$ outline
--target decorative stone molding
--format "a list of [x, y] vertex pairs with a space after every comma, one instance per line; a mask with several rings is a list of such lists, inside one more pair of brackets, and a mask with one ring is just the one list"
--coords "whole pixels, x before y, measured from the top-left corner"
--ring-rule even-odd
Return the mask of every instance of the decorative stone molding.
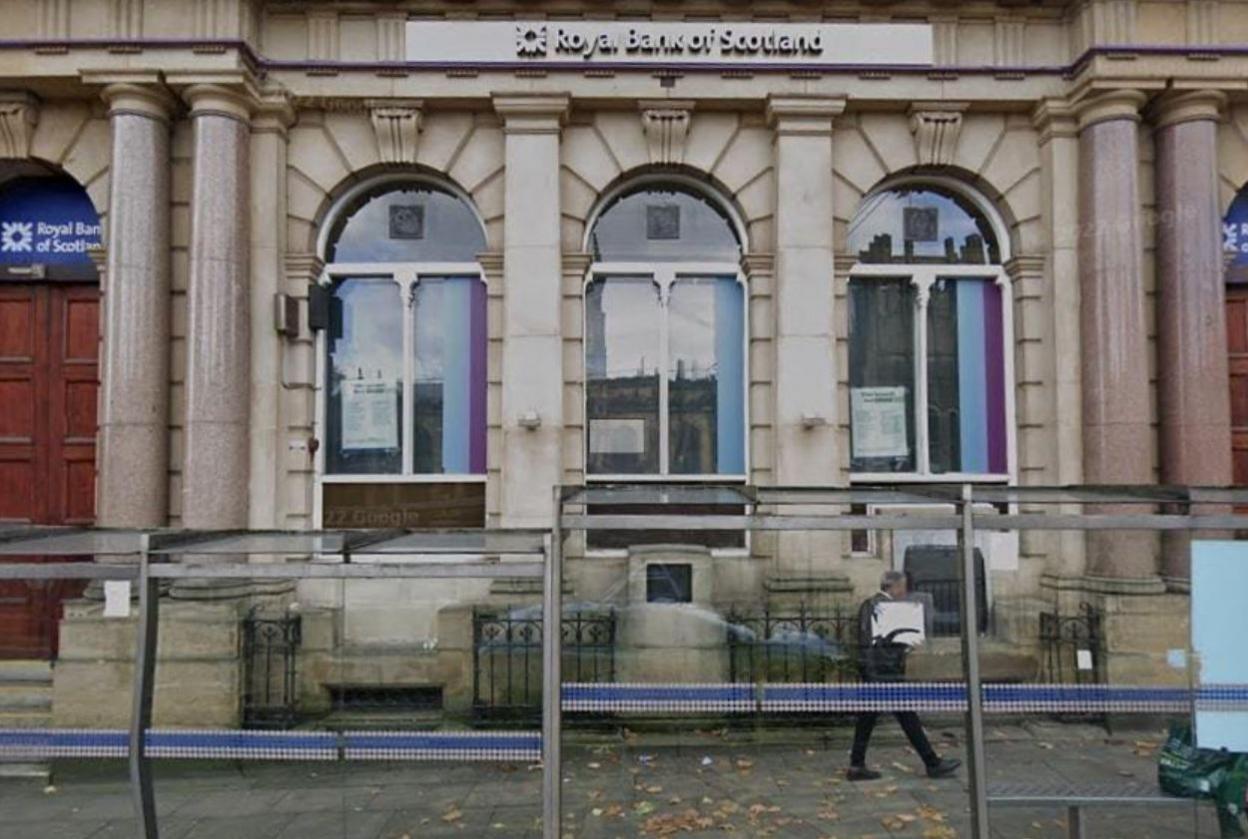
[[113, 36], [123, 40], [133, 40], [141, 38], [143, 33], [143, 0], [112, 0], [110, 12], [110, 25]]
[[194, 4], [193, 32], [197, 39], [209, 39], [239, 36], [239, 0], [197, 0]]
[[407, 13], [384, 13], [377, 16], [378, 60], [385, 62], [399, 62], [406, 59], [406, 33]]
[[255, 105], [254, 100], [248, 95], [223, 86], [211, 84], [196, 84], [186, 89], [183, 95], [191, 110], [190, 114], [192, 118], [209, 115], [222, 116], [248, 123]]
[[1150, 116], [1156, 129], [1184, 122], [1199, 120], [1217, 121], [1227, 103], [1227, 95], [1221, 91], [1209, 89], [1170, 93], [1158, 98], [1149, 108]]
[[1094, 44], [1125, 45], [1135, 43], [1136, 19], [1136, 0], [1096, 0], [1091, 8], [1092, 20], [1092, 39]]
[[1049, 98], [1041, 101], [1034, 110], [1032, 116], [1032, 124], [1039, 133], [1039, 145], [1043, 146], [1051, 140], [1057, 138], [1076, 138], [1078, 133], [1078, 124], [1074, 109], [1065, 99]]
[[650, 164], [679, 164], [684, 162], [685, 145], [694, 105], [693, 101], [644, 101], [640, 103], [642, 127], [647, 141]]
[[401, 163], [414, 164], [416, 160], [422, 121], [422, 100], [368, 100], [365, 104], [369, 108], [370, 118], [376, 136], [380, 162], [391, 164]]
[[777, 134], [831, 135], [833, 120], [844, 112], [847, 103], [845, 98], [833, 98], [821, 96], [798, 96], [769, 96], [766, 107], [767, 120]]
[[950, 166], [954, 161], [963, 120], [963, 112], [969, 107], [967, 102], [914, 102], [909, 110], [910, 130], [914, 137], [917, 158], [920, 165], [935, 166]]
[[504, 119], [504, 134], [558, 134], [570, 108], [570, 96], [566, 94], [507, 93], [494, 95], [493, 103], [496, 111]]
[[110, 117], [125, 114], [141, 116], [163, 122], [168, 123], [178, 100], [164, 88], [156, 84], [142, 84], [129, 81], [119, 81], [108, 84], [102, 91], [102, 97], [108, 105]]
[[994, 65], [998, 67], [1018, 67], [1024, 65], [1025, 21], [1020, 18], [999, 18], [995, 21], [994, 32]]
[[38, 123], [39, 109], [38, 100], [28, 93], [21, 92], [0, 93], [0, 159], [26, 159], [29, 155], [29, 150], [35, 127]]
[[38, 31], [40, 39], [57, 41], [69, 39], [69, 0], [40, 0], [38, 10]]
[[933, 27], [933, 63], [938, 66], [948, 66], [957, 64], [958, 28], [958, 21], [956, 17], [938, 17], [934, 16], [930, 19]]
[[1219, 4], [1218, 0], [1188, 0], [1186, 9], [1187, 15], [1186, 30], [1188, 45], [1213, 45], [1216, 41]]
[[1075, 111], [1080, 132], [1097, 123], [1106, 121], [1127, 119], [1138, 122], [1140, 118], [1140, 109], [1148, 98], [1141, 90], [1119, 89], [1102, 92], [1094, 92], [1075, 103]]
[[308, 13], [308, 57], [312, 60], [336, 60], [339, 55], [339, 24], [337, 12], [332, 11], [317, 10]]

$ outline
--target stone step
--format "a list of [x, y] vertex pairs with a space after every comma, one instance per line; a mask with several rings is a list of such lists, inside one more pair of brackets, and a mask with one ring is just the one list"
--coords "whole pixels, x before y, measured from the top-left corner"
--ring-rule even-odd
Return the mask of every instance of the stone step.
[[51, 662], [39, 660], [0, 660], [0, 684], [6, 684], [22, 682], [46, 682], [50, 684], [52, 680], [52, 667]]
[[50, 727], [52, 722], [51, 706], [44, 708], [30, 708], [6, 710], [0, 708], [0, 728], [43, 728]]
[[0, 712], [15, 710], [40, 709], [51, 710], [53, 690], [51, 681], [43, 683], [35, 682], [6, 682], [0, 681]]
[[21, 781], [34, 781], [47, 785], [51, 779], [51, 764], [25, 761], [6, 761], [0, 758], [0, 780]]

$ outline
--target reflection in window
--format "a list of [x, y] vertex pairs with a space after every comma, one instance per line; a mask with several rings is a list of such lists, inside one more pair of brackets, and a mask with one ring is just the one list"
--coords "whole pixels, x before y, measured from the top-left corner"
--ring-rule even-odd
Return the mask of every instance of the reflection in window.
[[915, 427], [915, 334], [914, 325], [915, 291], [909, 279], [873, 279], [851, 279], [849, 289], [850, 351], [849, 366], [851, 406], [851, 469], [862, 472], [900, 473], [916, 471], [917, 466]]
[[382, 262], [472, 262], [487, 248], [480, 223], [467, 203], [447, 191], [425, 184], [399, 187], [384, 184], [378, 188], [364, 193], [345, 209], [331, 232], [327, 260], [331, 262], [377, 263]]
[[402, 310], [399, 285], [389, 279], [346, 279], [337, 284], [331, 299], [328, 339], [327, 435], [326, 470], [332, 473], [399, 473], [402, 468], [402, 439], [401, 428], [404, 364], [403, 359]]
[[927, 315], [928, 345], [927, 371], [928, 383], [928, 419], [931, 471], [935, 473], [959, 472], [1003, 474], [1007, 471], [1004, 351], [1001, 291], [991, 279], [938, 279], [932, 287]]
[[595, 261], [715, 261], [736, 263], [740, 258], [741, 249], [731, 221], [719, 208], [697, 193], [673, 185], [660, 188], [646, 188], [622, 195], [605, 208], [596, 221], [590, 239], [590, 249]]
[[674, 474], [743, 474], [745, 470], [744, 445], [744, 403], [743, 290], [735, 278], [680, 279], [671, 287], [669, 303], [669, 432], [670, 472]]
[[655, 283], [646, 277], [614, 277], [592, 283], [586, 291], [588, 451], [588, 471], [601, 474], [658, 474], [660, 466], [659, 439], [661, 332], [659, 289]]
[[483, 284], [474, 276], [436, 279], [422, 278], [415, 288], [413, 318], [413, 437], [415, 473], [484, 474], [486, 430], [486, 296]]
[[933, 186], [919, 188], [901, 187], [870, 195], [865, 200], [849, 229], [849, 248], [862, 264], [1000, 264], [1000, 251], [992, 226], [984, 215], [972, 202], [952, 191]]

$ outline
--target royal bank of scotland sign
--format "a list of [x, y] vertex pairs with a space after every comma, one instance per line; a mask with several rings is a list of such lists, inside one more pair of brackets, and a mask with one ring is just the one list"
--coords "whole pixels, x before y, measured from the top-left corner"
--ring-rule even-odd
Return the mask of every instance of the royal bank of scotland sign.
[[929, 24], [736, 23], [592, 21], [410, 21], [407, 30], [407, 59], [412, 62], [446, 64], [541, 64], [772, 65], [930, 65], [932, 61], [932, 32]]

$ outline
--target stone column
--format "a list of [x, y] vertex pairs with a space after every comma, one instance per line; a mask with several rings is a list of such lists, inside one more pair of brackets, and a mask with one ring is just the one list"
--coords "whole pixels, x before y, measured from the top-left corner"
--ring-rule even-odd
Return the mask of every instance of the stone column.
[[170, 308], [170, 114], [176, 102], [161, 87], [115, 83], [104, 90], [113, 129], [103, 319], [96, 522], [103, 527], [161, 527], [167, 523], [168, 495]]
[[283, 337], [274, 330], [273, 315], [276, 296], [284, 287], [286, 247], [286, 173], [287, 127], [293, 122], [294, 112], [284, 100], [264, 103], [252, 122], [250, 141], [250, 213], [252, 217], [249, 246], [251, 283], [249, 298], [251, 345], [249, 463], [249, 526], [258, 529], [283, 528], [284, 522], [279, 479], [285, 462], [281, 418]]
[[[1157, 343], [1161, 481], [1168, 484], [1226, 486], [1232, 483], [1228, 358], [1225, 315], [1225, 297], [1217, 167], [1217, 122], [1226, 94], [1212, 90], [1181, 93], [1162, 99], [1154, 113], [1156, 129], [1157, 253]], [[1167, 577], [1190, 577], [1189, 533], [1173, 533], [1163, 538], [1163, 571]]]
[[223, 88], [207, 85], [191, 87], [185, 94], [191, 108], [194, 144], [187, 305], [186, 405], [183, 478], [183, 524], [189, 528], [245, 528], [248, 524], [250, 380], [249, 275], [249, 106], [241, 96]]
[[[767, 118], [774, 130], [775, 194], [773, 313], [773, 389], [772, 438], [774, 453], [772, 479], [779, 485], [825, 485], [839, 478], [834, 274], [832, 129], [834, 118], [845, 109], [845, 99], [782, 95], [767, 102]], [[813, 577], [825, 572], [814, 570], [814, 560], [838, 554], [842, 542], [838, 534], [797, 533], [780, 535], [773, 588], [798, 591], [799, 600], [813, 595]]]
[[560, 130], [570, 102], [566, 95], [500, 94], [493, 101], [505, 124], [505, 191], [503, 297], [503, 359], [501, 409], [501, 470], [500, 523], [504, 526], [549, 526], [553, 515], [553, 488], [562, 477], [563, 392], [559, 174]]
[[[1079, 220], [1078, 257], [1081, 295], [1080, 329], [1082, 361], [1084, 480], [1090, 484], [1152, 484], [1148, 340], [1142, 272], [1142, 235], [1140, 219], [1138, 134], [1139, 108], [1145, 97], [1138, 91], [1124, 90], [1099, 94], [1079, 105]], [[1157, 574], [1157, 540], [1154, 535], [1137, 531], [1089, 532], [1087, 542], [1089, 573], [1097, 577], [1146, 578]], [[1102, 508], [1097, 512], [1125, 512], [1144, 509], [1138, 506]]]

